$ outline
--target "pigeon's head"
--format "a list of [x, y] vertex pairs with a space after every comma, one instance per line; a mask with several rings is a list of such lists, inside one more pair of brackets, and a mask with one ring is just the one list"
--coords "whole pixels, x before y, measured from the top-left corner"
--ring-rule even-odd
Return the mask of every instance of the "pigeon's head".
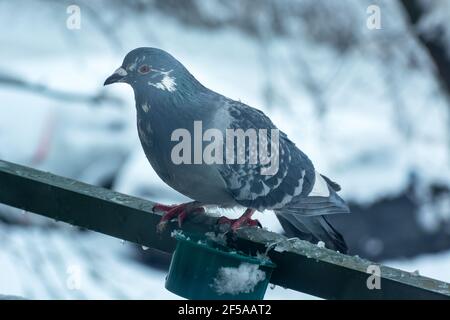
[[135, 91], [143, 90], [145, 92], [153, 91], [169, 93], [173, 93], [177, 91], [177, 87], [180, 82], [188, 80], [195, 80], [181, 63], [168, 53], [160, 49], [147, 47], [134, 49], [127, 54], [121, 66], [109, 77], [105, 80], [104, 85], [120, 82], [126, 83], [132, 86]]

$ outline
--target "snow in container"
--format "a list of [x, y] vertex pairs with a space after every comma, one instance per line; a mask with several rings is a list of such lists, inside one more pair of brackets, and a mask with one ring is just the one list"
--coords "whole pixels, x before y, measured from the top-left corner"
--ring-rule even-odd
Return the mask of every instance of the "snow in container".
[[214, 300], [218, 299], [229, 300], [259, 300], [263, 299], [275, 265], [267, 258], [254, 257], [234, 250], [217, 241], [202, 235], [184, 234], [178, 231], [173, 233], [173, 237], [178, 241], [171, 263], [165, 286], [171, 292], [188, 299], [197, 299]]

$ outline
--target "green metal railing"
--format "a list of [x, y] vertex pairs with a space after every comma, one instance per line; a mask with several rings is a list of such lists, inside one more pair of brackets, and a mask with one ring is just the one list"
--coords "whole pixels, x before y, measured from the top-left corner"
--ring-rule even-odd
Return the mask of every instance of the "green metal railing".
[[[245, 228], [238, 231], [232, 245], [245, 252], [252, 253], [268, 251], [268, 255], [277, 266], [270, 283], [328, 299], [450, 299], [450, 284], [429, 278], [392, 268], [316, 246], [306, 241], [288, 241], [284, 236], [258, 228]], [[41, 171], [0, 160], [0, 202], [57, 220], [170, 253], [175, 249], [175, 241], [170, 235], [173, 230], [179, 228], [174, 221], [161, 233], [156, 233], [156, 226], [161, 218], [160, 214], [152, 211], [153, 203], [148, 201]], [[217, 228], [217, 218], [204, 215], [195, 215], [187, 219], [183, 226], [184, 231], [204, 232], [213, 231]], [[369, 277], [378, 277], [367, 272], [374, 266], [378, 266], [381, 272], [379, 276], [380, 288], [369, 289], [367, 284]]]

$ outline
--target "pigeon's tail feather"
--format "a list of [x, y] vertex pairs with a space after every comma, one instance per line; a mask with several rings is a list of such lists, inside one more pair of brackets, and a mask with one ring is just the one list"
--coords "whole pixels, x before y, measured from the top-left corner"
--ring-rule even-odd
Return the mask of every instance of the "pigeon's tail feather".
[[296, 197], [289, 203], [285, 205], [282, 209], [283, 211], [302, 216], [319, 216], [331, 214], [350, 213], [350, 209], [343, 199], [334, 191], [331, 186], [328, 186], [329, 193], [328, 196], [300, 196]]
[[325, 181], [327, 182], [328, 196], [302, 196], [296, 198], [281, 209], [275, 211], [277, 217], [284, 229], [287, 235], [295, 237], [315, 243], [323, 241], [326, 247], [330, 249], [336, 250], [342, 253], [347, 253], [347, 246], [343, 237], [326, 219], [324, 215], [330, 214], [349, 213], [350, 211], [347, 205], [343, 199], [339, 197], [335, 190], [339, 186], [324, 176]]
[[335, 191], [336, 191], [336, 192], [341, 190], [341, 186], [337, 183], [333, 181], [329, 178], [321, 174], [321, 175], [325, 180], [330, 187]]
[[343, 253], [347, 253], [348, 248], [342, 235], [328, 222], [324, 216], [304, 216], [292, 214], [291, 212], [286, 212], [282, 210], [277, 210], [275, 213], [285, 232], [288, 237], [297, 237], [303, 240], [306, 240], [316, 244], [320, 241], [325, 242], [325, 247]]

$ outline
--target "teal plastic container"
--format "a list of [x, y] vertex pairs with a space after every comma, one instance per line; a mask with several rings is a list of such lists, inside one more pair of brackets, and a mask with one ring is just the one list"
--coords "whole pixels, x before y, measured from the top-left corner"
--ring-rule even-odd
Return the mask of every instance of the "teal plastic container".
[[176, 249], [172, 257], [170, 268], [166, 280], [166, 289], [184, 298], [196, 300], [259, 300], [263, 299], [273, 271], [276, 265], [267, 259], [261, 259], [247, 255], [210, 240], [203, 236], [174, 233], [177, 243]]

